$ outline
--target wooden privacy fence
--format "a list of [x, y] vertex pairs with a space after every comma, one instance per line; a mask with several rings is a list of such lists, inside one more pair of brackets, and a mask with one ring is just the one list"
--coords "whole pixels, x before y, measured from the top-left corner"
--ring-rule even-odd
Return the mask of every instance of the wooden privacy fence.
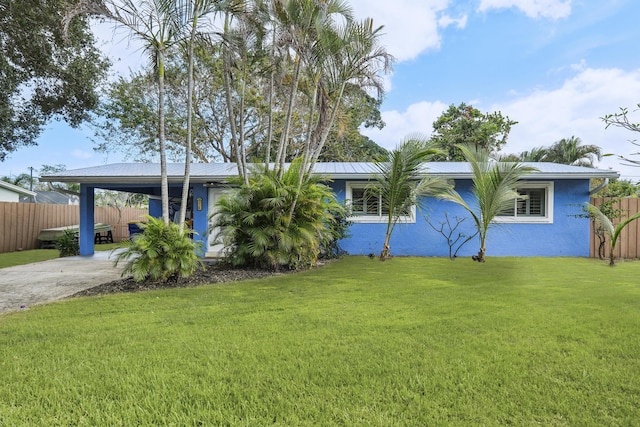
[[[0, 253], [39, 248], [37, 237], [41, 229], [79, 224], [79, 206], [4, 202], [0, 202]], [[130, 208], [96, 207], [94, 217], [95, 223], [105, 223], [111, 225], [114, 241], [121, 241], [128, 238], [128, 222], [141, 220], [147, 213], [146, 209]], [[629, 224], [622, 232], [616, 250], [616, 257], [629, 259], [640, 258], [640, 219]], [[624, 198], [615, 203], [614, 208], [623, 209], [622, 217], [626, 218], [640, 211], [640, 198]], [[599, 249], [599, 240], [591, 226], [590, 257], [598, 257]], [[591, 203], [598, 206], [607, 199], [599, 198], [592, 198]], [[605, 244], [605, 258], [609, 255], [608, 240]]]
[[[0, 253], [40, 248], [37, 237], [41, 229], [79, 224], [79, 206], [67, 205], [55, 205], [24, 203], [0, 202]], [[111, 225], [114, 241], [118, 242], [128, 238], [128, 222], [142, 220], [147, 213], [147, 209], [131, 208], [95, 207], [94, 219], [95, 223], [105, 223]]]
[[[631, 259], [640, 258], [640, 219], [632, 222], [625, 227], [621, 233], [616, 246], [615, 253], [615, 258]], [[615, 209], [621, 209], [621, 219], [623, 220], [631, 216], [640, 211], [640, 198], [620, 198], [611, 206]], [[596, 258], [599, 256], [600, 239], [595, 234], [592, 222], [591, 235], [590, 256]], [[612, 199], [602, 198], [592, 198], [591, 203], [599, 207], [603, 202]], [[609, 247], [610, 244], [607, 236], [604, 246], [604, 254], [605, 258], [609, 256], [610, 252]], [[613, 220], [614, 226], [621, 220]]]

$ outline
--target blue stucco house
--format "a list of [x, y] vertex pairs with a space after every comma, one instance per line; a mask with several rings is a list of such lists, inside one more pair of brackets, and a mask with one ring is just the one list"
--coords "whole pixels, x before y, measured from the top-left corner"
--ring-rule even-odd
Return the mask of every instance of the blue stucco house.
[[[528, 197], [519, 201], [514, 200], [514, 209], [497, 219], [487, 241], [487, 256], [566, 256], [589, 257], [589, 219], [580, 217], [583, 203], [590, 200], [590, 180], [597, 178], [607, 180], [620, 176], [615, 171], [547, 163], [524, 163], [538, 169], [525, 177], [518, 186], [518, 191]], [[91, 255], [94, 251], [94, 190], [103, 189], [146, 194], [150, 196], [149, 213], [154, 216], [161, 216], [160, 190], [160, 166], [156, 164], [132, 164], [124, 163], [92, 167], [60, 172], [40, 178], [45, 181], [81, 183], [80, 211], [80, 255]], [[379, 253], [384, 240], [385, 224], [380, 201], [366, 193], [367, 187], [376, 171], [375, 164], [354, 162], [346, 163], [317, 163], [313, 171], [325, 178], [339, 200], [348, 200], [352, 206], [350, 237], [340, 242], [343, 249], [353, 255]], [[454, 203], [429, 198], [423, 201], [421, 209], [411, 209], [396, 228], [391, 241], [392, 254], [398, 256], [449, 256], [449, 245], [445, 238], [438, 230], [448, 217], [454, 226], [457, 218], [467, 218], [469, 214]], [[226, 189], [225, 180], [238, 172], [234, 163], [210, 163], [191, 165], [191, 194], [188, 206], [194, 229], [206, 249], [207, 256], [219, 256], [222, 248], [215, 245], [207, 232], [209, 225], [208, 219], [214, 212], [215, 201]], [[423, 164], [423, 172], [453, 180], [456, 190], [473, 206], [471, 173], [468, 164], [463, 162], [432, 162]], [[168, 170], [171, 204], [177, 207], [180, 202], [184, 164], [168, 164]], [[454, 233], [468, 236], [473, 233], [472, 220], [468, 219], [461, 222]], [[478, 249], [478, 240], [474, 239], [462, 248], [458, 256], [474, 255]]]

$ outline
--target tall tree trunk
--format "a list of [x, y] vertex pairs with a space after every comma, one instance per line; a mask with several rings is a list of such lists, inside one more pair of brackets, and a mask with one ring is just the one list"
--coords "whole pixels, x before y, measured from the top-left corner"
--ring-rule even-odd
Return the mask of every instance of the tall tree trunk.
[[[231, 77], [232, 73], [231, 66], [231, 61], [229, 48], [226, 43], [223, 43], [223, 68], [224, 84], [227, 103], [227, 109], [229, 118], [231, 145], [235, 155], [238, 172], [246, 184], [248, 184], [248, 177], [246, 169], [246, 159], [242, 158], [240, 150], [237, 131], [236, 114], [233, 106], [232, 91], [232, 84]], [[225, 16], [225, 22], [224, 31], [225, 35], [228, 34], [229, 28], [229, 12]]]
[[486, 236], [481, 236], [481, 244], [480, 249], [477, 255], [478, 256], [472, 257], [473, 260], [484, 263], [485, 262], [486, 244]]
[[385, 240], [383, 244], [383, 248], [380, 255], [380, 261], [384, 261], [390, 257], [391, 255], [391, 249], [389, 245], [390, 241], [391, 234], [391, 228], [387, 225], [387, 230], [385, 234]]
[[322, 150], [325, 144], [340, 107], [342, 97], [344, 93], [345, 83], [344, 82], [341, 86], [339, 93], [337, 97], [329, 119], [322, 129], [320, 137], [317, 144], [313, 149], [313, 154], [311, 160], [309, 164], [309, 174], [312, 170], [313, 166], [317, 161]]
[[278, 169], [278, 176], [282, 177], [284, 170], [284, 165], [286, 157], [286, 150], [288, 142], [293, 110], [295, 103], [295, 98], [297, 90], [301, 68], [301, 58], [298, 57], [296, 63], [293, 80], [289, 96], [285, 119], [283, 130], [276, 158], [276, 166]]
[[270, 74], [269, 95], [268, 112], [267, 143], [265, 157], [265, 169], [269, 168], [271, 153], [271, 146], [273, 135], [273, 100], [275, 89], [275, 68], [273, 64], [275, 57], [276, 28], [276, 27], [274, 23], [271, 43], [271, 56], [272, 62]]
[[310, 102], [309, 115], [309, 120], [307, 126], [307, 135], [303, 152], [302, 162], [298, 174], [297, 190], [294, 196], [287, 218], [287, 224], [292, 221], [295, 210], [304, 179], [307, 175], [307, 164], [310, 160], [311, 155], [310, 151], [313, 121], [315, 113], [315, 108], [316, 102], [320, 88], [318, 83], [316, 83], [313, 96]]
[[158, 80], [158, 115], [159, 137], [160, 164], [161, 172], [161, 194], [162, 216], [164, 222], [167, 226], [169, 224], [168, 179], [166, 153], [165, 130], [164, 97], [165, 88], [164, 87], [164, 57], [165, 53], [164, 48], [159, 48], [157, 54]]
[[244, 65], [243, 68], [243, 74], [242, 78], [240, 82], [240, 96], [239, 117], [238, 142], [239, 158], [241, 159], [241, 163], [243, 172], [244, 182], [247, 186], [249, 183], [248, 178], [248, 174], [245, 145], [245, 84]]
[[186, 218], [186, 214], [189, 195], [190, 181], [190, 170], [191, 158], [192, 136], [193, 106], [194, 76], [194, 41], [197, 25], [197, 17], [194, 16], [192, 24], [191, 32], [188, 44], [188, 77], [187, 100], [187, 135], [185, 149], [185, 164], [183, 182], [181, 203], [179, 219], [180, 230], [183, 231]]

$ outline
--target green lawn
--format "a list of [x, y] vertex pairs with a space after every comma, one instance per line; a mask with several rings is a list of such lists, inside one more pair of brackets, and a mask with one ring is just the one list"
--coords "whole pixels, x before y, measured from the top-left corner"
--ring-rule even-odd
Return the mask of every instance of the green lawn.
[[483, 266], [466, 259], [396, 258], [383, 263], [363, 257], [349, 257], [313, 271], [233, 284], [68, 300], [0, 316], [0, 425], [60, 426], [201, 425], [243, 425], [317, 426], [321, 425], [430, 426], [439, 425], [594, 426], [637, 425], [640, 414], [640, 262], [623, 262], [611, 269], [602, 261], [585, 259], [491, 258]]
[[[56, 249], [35, 249], [33, 250], [29, 250], [4, 253], [0, 253], [0, 268], [10, 267], [12, 266], [21, 265], [58, 258], [60, 252]], [[103, 251], [110, 250], [122, 246], [122, 243], [111, 243], [105, 244], [95, 245], [95, 251]]]

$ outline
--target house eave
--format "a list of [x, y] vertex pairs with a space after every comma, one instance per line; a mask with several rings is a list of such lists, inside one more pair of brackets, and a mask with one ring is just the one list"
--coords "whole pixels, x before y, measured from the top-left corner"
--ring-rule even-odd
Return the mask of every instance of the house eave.
[[[536, 172], [524, 176], [523, 179], [528, 180], [552, 180], [559, 179], [563, 180], [572, 179], [615, 179], [619, 177], [619, 173], [613, 171], [609, 172], [605, 172], [599, 171], [600, 172], [589, 173], [591, 172], [583, 173], [558, 173]], [[437, 175], [451, 179], [472, 179], [472, 173], [458, 173], [456, 174], [432, 174], [432, 175]]]
[[36, 195], [36, 193], [35, 192], [7, 182], [1, 181], [0, 182], [0, 187], [18, 194], [24, 196], [28, 196], [32, 197]]
[[[59, 173], [41, 177], [41, 181], [50, 182], [77, 183], [98, 186], [108, 184], [135, 185], [160, 185], [161, 181], [159, 170], [147, 168], [143, 170], [138, 169], [135, 174], [127, 174], [127, 165], [120, 164], [111, 169], [103, 167], [85, 169]], [[372, 163], [346, 163], [342, 164], [324, 164], [314, 173], [331, 180], [371, 180], [375, 178], [376, 170]], [[620, 177], [618, 172], [611, 170], [569, 167], [573, 170], [558, 170], [554, 167], [549, 170], [539, 170], [526, 175], [523, 179], [536, 180], [563, 179], [582, 179], [607, 178], [612, 179]], [[472, 179], [472, 172], [455, 164], [448, 165], [441, 163], [427, 164], [422, 171], [422, 176], [428, 174], [449, 179]], [[200, 168], [199, 173], [190, 175], [190, 181], [194, 183], [221, 183], [237, 175], [237, 170], [231, 166], [226, 165], [222, 168], [218, 167], [213, 169], [212, 173], [206, 173], [207, 169]], [[180, 169], [174, 168], [174, 172], [167, 177], [170, 184], [181, 184], [183, 180], [183, 173], [175, 173]]]
[[[54, 176], [42, 176], [39, 181], [48, 182], [74, 183], [91, 185], [106, 184], [145, 184], [160, 185], [161, 181], [160, 176], [123, 176], [119, 175], [107, 176], [69, 176], [58, 175]], [[212, 181], [223, 181], [231, 177], [227, 175], [208, 175], [206, 176], [190, 176], [190, 182], [197, 183], [206, 183]], [[168, 176], [168, 182], [172, 184], [183, 183], [184, 176]]]

